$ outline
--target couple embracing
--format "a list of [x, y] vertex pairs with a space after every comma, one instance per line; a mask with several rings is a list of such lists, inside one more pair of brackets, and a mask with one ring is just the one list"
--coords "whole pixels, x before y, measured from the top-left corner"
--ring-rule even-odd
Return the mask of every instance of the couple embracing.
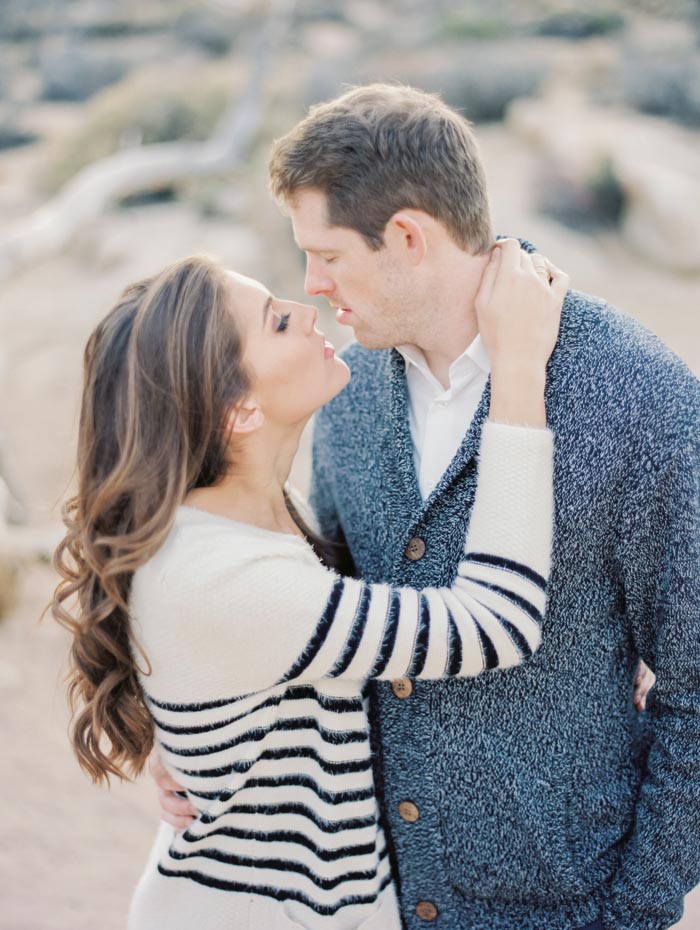
[[[358, 339], [339, 358], [317, 328], [315, 308], [279, 298], [259, 283], [204, 258], [189, 258], [129, 288], [91, 336], [86, 349], [76, 495], [67, 505], [54, 614], [72, 630], [73, 743], [82, 767], [96, 780], [142, 769], [152, 749], [165, 818], [131, 905], [130, 930], [419, 930], [664, 930], [681, 916], [683, 897], [700, 879], [700, 662], [698, 384], [685, 366], [651, 334], [601, 301], [568, 289], [568, 278], [525, 241], [494, 238], [480, 153], [469, 125], [437, 98], [406, 88], [371, 84], [316, 108], [274, 147], [270, 164], [271, 190], [290, 215], [297, 244], [307, 257], [306, 292], [326, 297]], [[287, 481], [303, 427], [316, 412], [310, 509]], [[632, 691], [641, 658], [658, 676], [645, 713], [637, 712]]]

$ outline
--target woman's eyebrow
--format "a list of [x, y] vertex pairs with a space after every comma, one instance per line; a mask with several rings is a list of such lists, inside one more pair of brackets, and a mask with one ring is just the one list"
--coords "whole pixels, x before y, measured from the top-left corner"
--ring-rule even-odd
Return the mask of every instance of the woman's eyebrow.
[[267, 316], [271, 306], [273, 298], [269, 295], [263, 306], [262, 311], [262, 328], [264, 328], [266, 323]]

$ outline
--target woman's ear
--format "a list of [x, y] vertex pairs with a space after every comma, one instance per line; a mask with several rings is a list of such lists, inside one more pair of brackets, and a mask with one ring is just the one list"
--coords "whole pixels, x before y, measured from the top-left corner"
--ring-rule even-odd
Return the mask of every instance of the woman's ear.
[[264, 423], [264, 415], [262, 409], [254, 397], [249, 396], [231, 408], [227, 416], [226, 423], [227, 428], [230, 433], [240, 435], [253, 433], [259, 429]]

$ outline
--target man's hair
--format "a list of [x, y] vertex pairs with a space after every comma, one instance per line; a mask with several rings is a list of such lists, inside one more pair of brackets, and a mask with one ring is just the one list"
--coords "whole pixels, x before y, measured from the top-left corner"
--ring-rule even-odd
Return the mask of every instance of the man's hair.
[[352, 89], [335, 99], [312, 107], [306, 117], [273, 145], [269, 169], [271, 193], [282, 203], [293, 201], [295, 194], [304, 189], [316, 189], [326, 194], [329, 224], [357, 230], [373, 250], [382, 248], [385, 225], [396, 212], [407, 208], [419, 209], [442, 223], [458, 246], [475, 254], [486, 252], [493, 243], [484, 169], [471, 124], [437, 96], [401, 85], [372, 84]]

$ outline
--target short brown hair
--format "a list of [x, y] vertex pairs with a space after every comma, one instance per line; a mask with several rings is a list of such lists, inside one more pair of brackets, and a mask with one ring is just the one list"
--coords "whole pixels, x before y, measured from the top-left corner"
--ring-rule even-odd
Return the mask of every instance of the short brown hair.
[[371, 84], [352, 89], [332, 101], [313, 106], [306, 117], [273, 145], [269, 169], [271, 193], [281, 202], [290, 201], [300, 189], [318, 189], [327, 196], [329, 224], [350, 228], [360, 233], [372, 249], [382, 248], [385, 225], [398, 210], [412, 208], [421, 210], [443, 223], [458, 246], [476, 254], [486, 252], [493, 242], [485, 176], [478, 146], [469, 122], [436, 96], [402, 85]]

